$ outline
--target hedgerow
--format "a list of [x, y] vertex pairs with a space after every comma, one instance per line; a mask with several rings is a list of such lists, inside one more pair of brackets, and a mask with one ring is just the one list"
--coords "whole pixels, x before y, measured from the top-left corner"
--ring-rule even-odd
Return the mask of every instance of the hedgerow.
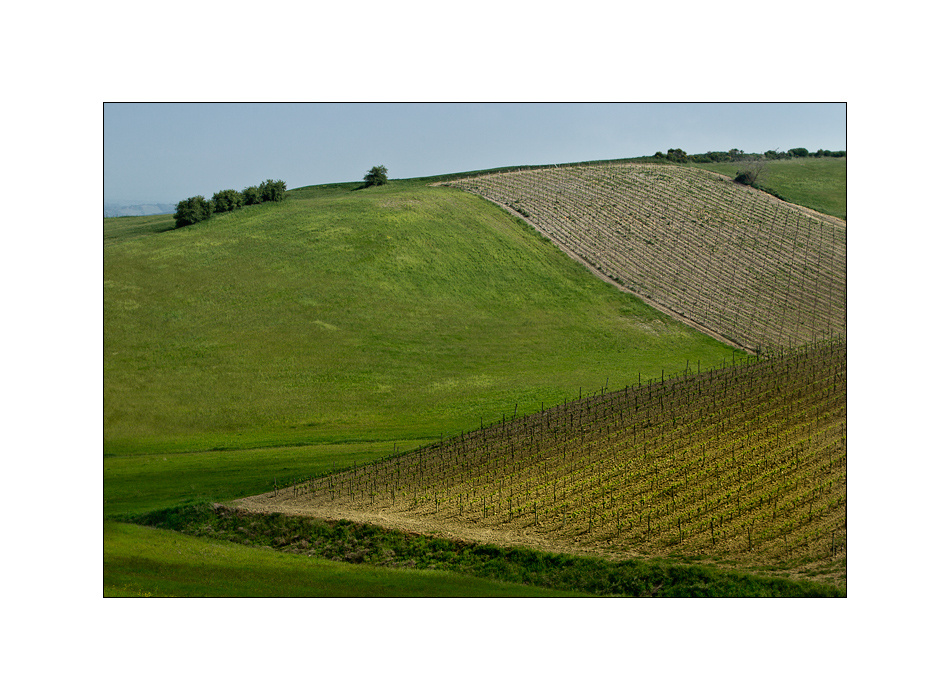
[[242, 207], [271, 201], [278, 202], [284, 199], [286, 191], [286, 183], [282, 180], [273, 180], [269, 179], [259, 185], [246, 188], [240, 193], [232, 189], [228, 189], [217, 192], [213, 195], [211, 200], [206, 200], [201, 194], [181, 201], [177, 204], [174, 216], [177, 228], [191, 225], [210, 218], [213, 214], [233, 211]]

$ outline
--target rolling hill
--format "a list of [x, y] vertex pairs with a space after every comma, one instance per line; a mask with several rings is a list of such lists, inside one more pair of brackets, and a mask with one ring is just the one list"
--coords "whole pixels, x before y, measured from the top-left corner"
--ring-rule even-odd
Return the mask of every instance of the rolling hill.
[[[298, 507], [293, 498], [354, 498], [347, 517], [370, 520], [391, 513], [422, 515], [419, 530], [451, 533], [459, 523], [504, 534], [504, 519], [541, 549], [593, 552], [605, 557], [698, 556], [732, 567], [800, 567], [843, 585], [846, 567], [844, 412], [843, 223], [758, 194], [712, 197], [716, 175], [669, 166], [654, 175], [655, 195], [630, 197], [632, 177], [599, 167], [577, 175], [584, 186], [573, 192], [558, 171], [511, 178], [518, 195], [493, 198], [519, 215], [456, 187], [430, 187], [431, 178], [363, 190], [351, 182], [289, 191], [287, 201], [243, 209], [177, 231], [170, 216], [106, 219], [104, 233], [104, 500], [107, 519], [257, 495], [255, 508]], [[725, 287], [704, 244], [729, 253], [756, 284]], [[700, 327], [718, 326], [733, 348], [619, 290], [618, 284]], [[794, 312], [793, 282], [802, 271], [810, 308]], [[411, 496], [401, 480], [433, 456]], [[797, 348], [820, 332], [836, 340], [809, 344], [810, 363], [800, 362]], [[736, 346], [771, 352], [768, 360], [749, 364]], [[563, 234], [559, 244], [610, 280], [599, 279], [548, 239]], [[788, 244], [782, 213], [807, 233]], [[461, 181], [462, 187], [495, 187], [490, 175]], [[654, 239], [631, 253], [624, 243], [645, 233]], [[368, 487], [369, 469], [398, 478]], [[751, 323], [768, 309], [772, 326]], [[509, 489], [489, 504], [487, 490]], [[786, 292], [784, 311], [778, 314], [778, 289]], [[774, 232], [766, 244], [755, 239], [761, 230]], [[482, 454], [458, 457], [478, 443]], [[800, 386], [792, 399], [779, 388]]]
[[[238, 507], [258, 512], [280, 512], [359, 521], [477, 541], [521, 545], [544, 550], [616, 557], [686, 554], [701, 558], [724, 557], [744, 566], [770, 566], [795, 561], [801, 566], [827, 563], [846, 551], [846, 346], [841, 340], [801, 348], [760, 362], [725, 365], [565, 403], [329, 477], [311, 479], [239, 501]], [[845, 571], [841, 558], [826, 573], [842, 584]]]
[[543, 233], [598, 274], [632, 292], [660, 310], [751, 352], [763, 352], [845, 333], [846, 228], [843, 221], [788, 203], [705, 170], [669, 165], [619, 164], [567, 167], [483, 175], [446, 183], [480, 195], [526, 218]]
[[[713, 366], [734, 351], [601, 282], [526, 225], [487, 202], [460, 191], [411, 183], [397, 183], [364, 191], [353, 186], [315, 187], [290, 192], [286, 202], [259, 205], [178, 230], [162, 217], [106, 220], [104, 258], [104, 437], [107, 507], [133, 507], [128, 497], [136, 480], [156, 478], [152, 492], [188, 473], [181, 496], [218, 498], [261, 491], [274, 479], [332, 469], [416, 445], [473, 428], [512, 412], [525, 413], [604, 386], [679, 371], [689, 362]], [[257, 467], [237, 459], [237, 450], [281, 450], [257, 454]], [[234, 482], [249, 490], [250, 473], [256, 473], [258, 487], [241, 494], [231, 491]]]

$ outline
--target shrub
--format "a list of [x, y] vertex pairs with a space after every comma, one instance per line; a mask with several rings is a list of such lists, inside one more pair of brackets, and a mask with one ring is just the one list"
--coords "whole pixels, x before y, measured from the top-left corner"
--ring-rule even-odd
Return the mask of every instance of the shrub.
[[261, 193], [258, 187], [253, 186], [249, 186], [242, 191], [242, 195], [244, 199], [244, 205], [253, 205], [262, 203], [263, 201]]
[[740, 184], [751, 186], [755, 186], [757, 182], [763, 181], [766, 171], [766, 161], [760, 160], [755, 160], [748, 163], [747, 167], [737, 173], [734, 181]]
[[375, 166], [368, 171], [364, 177], [364, 187], [368, 187], [384, 185], [388, 182], [387, 169], [385, 166], [379, 165], [380, 166]]
[[276, 181], [269, 179], [259, 185], [258, 190], [261, 196], [262, 201], [266, 202], [271, 201], [279, 202], [283, 200], [286, 190], [286, 183], [280, 179]]
[[668, 149], [667, 155], [667, 159], [674, 162], [678, 162], [683, 163], [687, 162], [687, 155], [682, 149], [676, 148], [678, 149]]
[[740, 184], [747, 185], [752, 185], [754, 181], [751, 174], [747, 171], [738, 172], [734, 180], [734, 181]]
[[244, 205], [244, 198], [242, 194], [232, 189], [228, 189], [215, 193], [212, 197], [214, 212], [226, 212], [235, 210]]
[[177, 204], [174, 216], [176, 223], [176, 228], [187, 226], [201, 221], [210, 218], [213, 210], [213, 205], [211, 201], [206, 200], [203, 196], [199, 195], [182, 201]]

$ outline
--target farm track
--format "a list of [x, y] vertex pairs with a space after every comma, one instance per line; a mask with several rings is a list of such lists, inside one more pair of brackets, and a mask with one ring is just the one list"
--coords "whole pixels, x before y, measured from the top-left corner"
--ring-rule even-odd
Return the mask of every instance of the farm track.
[[485, 175], [444, 183], [476, 194], [517, 214], [598, 275], [662, 311], [730, 344], [759, 354], [846, 333], [846, 227], [842, 221], [738, 185], [713, 172], [670, 166], [624, 164], [541, 169]]
[[769, 359], [684, 373], [661, 381], [585, 397], [365, 465], [340, 474], [289, 485], [234, 503], [241, 508], [368, 522], [406, 530], [551, 551], [592, 554], [609, 558], [679, 555], [726, 559], [740, 566], [832, 565], [846, 553], [846, 343], [836, 339], [774, 353]]

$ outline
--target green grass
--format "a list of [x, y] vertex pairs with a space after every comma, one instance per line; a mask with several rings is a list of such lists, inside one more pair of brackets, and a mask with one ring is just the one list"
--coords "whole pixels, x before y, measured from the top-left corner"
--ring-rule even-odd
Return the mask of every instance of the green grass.
[[[273, 514], [252, 514], [204, 504], [156, 511], [134, 518], [138, 524], [166, 528], [196, 536], [187, 546], [195, 549], [205, 537], [280, 551], [296, 557], [302, 571], [316, 558], [341, 562], [360, 562], [352, 572], [357, 581], [368, 569], [377, 581], [379, 565], [393, 569], [436, 570], [503, 584], [527, 585], [574, 594], [677, 597], [838, 597], [845, 592], [828, 585], [763, 576], [668, 560], [637, 560], [609, 562], [597, 558], [545, 553], [518, 547], [501, 547], [393, 531], [370, 525]], [[401, 595], [398, 581], [387, 595]], [[404, 595], [417, 595], [412, 582]], [[175, 546], [182, 548], [184, 540], [175, 539]], [[212, 580], [206, 580], [204, 585], [215, 588]], [[160, 553], [155, 558], [165, 561]]]
[[[103, 504], [105, 517], [123, 517], [170, 506], [214, 500], [230, 500], [269, 490], [275, 478], [281, 486], [293, 481], [331, 473], [392, 454], [394, 443], [355, 443], [350, 444], [305, 446], [187, 453], [141, 454], [108, 457], [104, 459]], [[403, 441], [395, 446], [398, 451], [411, 449], [424, 445], [427, 441]]]
[[343, 563], [192, 537], [175, 532], [129, 524], [106, 521], [104, 527], [103, 597], [475, 597], [543, 597], [573, 594], [539, 587], [493, 581], [446, 571], [427, 570], [415, 571]]
[[[104, 220], [104, 516], [115, 519], [179, 505], [231, 499], [264, 491], [273, 483], [330, 471], [403, 450], [510, 415], [517, 403], [519, 414], [600, 389], [609, 378], [609, 389], [684, 369], [687, 360], [710, 367], [732, 357], [732, 350], [670, 319], [596, 279], [519, 220], [467, 193], [406, 181], [362, 191], [355, 182], [292, 190], [286, 202], [249, 208], [178, 230], [171, 215]], [[546, 589], [506, 585], [442, 571], [408, 571], [342, 564], [107, 521], [104, 525], [104, 595], [259, 596], [547, 595]]]
[[175, 222], [173, 216], [169, 214], [162, 215], [114, 217], [104, 219], [104, 246], [113, 245], [145, 236], [169, 231], [175, 229]]
[[[405, 449], [512, 415], [517, 404], [519, 414], [597, 390], [682, 370], [688, 361], [709, 367], [733, 356], [731, 349], [668, 318], [597, 279], [522, 222], [468, 193], [411, 183], [359, 190], [354, 183], [290, 191], [288, 201], [248, 208], [182, 229], [164, 228], [158, 216], [147, 236], [127, 218], [105, 220], [104, 284], [104, 453], [106, 512], [141, 510], [199, 498], [225, 499], [262, 491], [278, 476], [300, 477], [379, 456], [393, 445]], [[233, 455], [221, 451], [309, 447], [313, 449]]]
[[[798, 159], [770, 161], [766, 175], [761, 184], [768, 190], [786, 200], [842, 219], [846, 219], [847, 196], [846, 177], [846, 158], [801, 158]], [[708, 170], [734, 177], [741, 168], [742, 163], [716, 163], [714, 164], [691, 164], [691, 166]]]

